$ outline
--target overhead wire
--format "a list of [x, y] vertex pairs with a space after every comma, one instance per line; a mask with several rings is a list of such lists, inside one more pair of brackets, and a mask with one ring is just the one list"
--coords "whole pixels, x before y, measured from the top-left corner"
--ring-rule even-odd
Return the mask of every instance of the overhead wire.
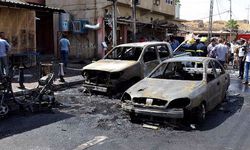
[[[227, 10], [225, 11], [224, 11], [218, 14], [214, 14], [213, 17], [216, 16], [221, 15], [227, 13], [231, 12], [229, 11], [231, 10]], [[203, 20], [208, 18], [210, 17], [206, 17], [198, 19], [199, 20]]]
[[217, 8], [217, 9], [219, 16], [219, 17], [221, 21], [221, 17], [219, 7], [218, 0], [216, 0]]

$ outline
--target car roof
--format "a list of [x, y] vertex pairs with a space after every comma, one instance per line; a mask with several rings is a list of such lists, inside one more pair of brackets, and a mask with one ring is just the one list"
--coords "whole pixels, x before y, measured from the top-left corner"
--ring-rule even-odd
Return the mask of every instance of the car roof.
[[210, 60], [215, 60], [215, 59], [207, 57], [195, 57], [191, 56], [193, 57], [188, 56], [185, 56], [181, 57], [176, 57], [165, 60], [164, 62], [169, 62], [184, 61], [199, 62], [204, 62]]
[[163, 42], [155, 41], [151, 41], [149, 42], [143, 42], [129, 43], [119, 45], [116, 47], [123, 47], [127, 46], [132, 47], [144, 47], [149, 45], [162, 44], [168, 44], [168, 42]]

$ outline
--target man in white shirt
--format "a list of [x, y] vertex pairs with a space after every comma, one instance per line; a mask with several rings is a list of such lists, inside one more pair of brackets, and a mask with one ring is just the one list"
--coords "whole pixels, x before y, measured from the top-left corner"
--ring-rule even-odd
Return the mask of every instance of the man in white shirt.
[[249, 43], [250, 45], [250, 40], [249, 40], [247, 45], [246, 52], [245, 67], [245, 78], [244, 76], [245, 80], [243, 83], [245, 84], [248, 84], [249, 71], [250, 67], [250, 47]]
[[244, 69], [245, 59], [244, 61], [245, 51], [244, 43], [245, 45], [245, 40], [242, 39], [241, 42], [241, 48], [240, 46], [238, 55], [239, 59], [239, 74], [238, 78], [243, 79]]

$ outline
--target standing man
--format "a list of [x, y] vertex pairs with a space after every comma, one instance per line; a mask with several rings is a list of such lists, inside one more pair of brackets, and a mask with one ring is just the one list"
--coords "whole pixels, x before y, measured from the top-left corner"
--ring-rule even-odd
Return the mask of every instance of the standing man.
[[244, 46], [245, 42], [246, 41], [242, 39], [241, 42], [238, 55], [239, 59], [239, 74], [238, 78], [241, 79], [243, 79], [244, 69], [245, 59], [244, 61], [245, 57], [245, 51], [246, 47]]
[[10, 46], [8, 42], [3, 38], [5, 38], [4, 35], [5, 35], [4, 32], [0, 32], [0, 76], [7, 75], [8, 75], [9, 72], [8, 61], [7, 55], [9, 50], [10, 50]]
[[68, 60], [68, 56], [70, 51], [70, 44], [69, 40], [68, 40], [66, 35], [64, 34], [63, 33], [62, 37], [59, 42], [60, 53], [61, 55], [61, 60], [65, 67], [67, 67]]
[[250, 48], [249, 43], [250, 45], [250, 40], [249, 40], [246, 48], [246, 52], [245, 67], [245, 78], [244, 76], [245, 80], [243, 83], [245, 84], [248, 84], [249, 71], [250, 67]]
[[178, 40], [176, 40], [172, 35], [170, 38], [170, 44], [172, 48], [172, 50], [175, 50], [180, 44]]
[[226, 45], [225, 46], [224, 41], [223, 39], [219, 39], [219, 44], [214, 47], [212, 51], [214, 51], [216, 58], [221, 64], [223, 67], [226, 61], [227, 63], [228, 53], [228, 49]]
[[212, 51], [216, 45], [217, 41], [216, 38], [212, 38], [211, 41], [212, 42], [208, 45], [207, 50], [207, 56], [213, 58], [217, 57], [215, 55], [215, 54], [212, 53]]
[[207, 55], [207, 45], [206, 47], [205, 43], [207, 40], [207, 38], [205, 37], [201, 37], [201, 38], [198, 43], [196, 47], [197, 47], [196, 53], [198, 57], [199, 56], [206, 57]]

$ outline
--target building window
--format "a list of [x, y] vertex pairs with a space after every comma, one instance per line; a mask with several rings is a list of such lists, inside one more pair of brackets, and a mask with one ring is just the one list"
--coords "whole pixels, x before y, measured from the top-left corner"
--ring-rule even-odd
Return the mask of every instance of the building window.
[[153, 3], [153, 5], [159, 6], [160, 4], [160, 0], [154, 0]]
[[174, 4], [173, 0], [166, 0], [166, 3], [172, 5]]

